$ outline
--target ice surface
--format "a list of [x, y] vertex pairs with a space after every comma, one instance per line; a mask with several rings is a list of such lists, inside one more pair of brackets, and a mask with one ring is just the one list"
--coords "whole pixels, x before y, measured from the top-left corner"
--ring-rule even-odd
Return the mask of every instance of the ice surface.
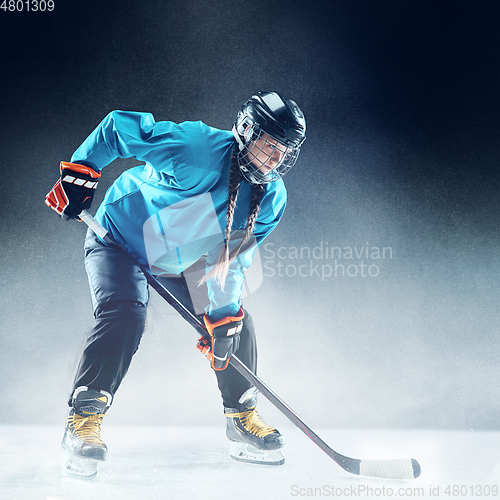
[[0, 426], [0, 499], [31, 500], [68, 500], [85, 498], [130, 500], [169, 499], [204, 499], [271, 500], [295, 498], [344, 498], [357, 496], [361, 498], [395, 498], [399, 497], [428, 498], [454, 498], [453, 487], [460, 498], [495, 497], [492, 488], [500, 484], [500, 432], [404, 430], [364, 430], [316, 429], [319, 435], [333, 448], [344, 455], [367, 459], [416, 458], [422, 466], [422, 476], [415, 480], [391, 480], [360, 477], [345, 472], [298, 430], [292, 427], [279, 429], [286, 435], [287, 444], [284, 450], [286, 461], [283, 466], [261, 466], [236, 462], [228, 457], [229, 443], [225, 437], [223, 427], [158, 428], [150, 427], [116, 427], [104, 425], [103, 436], [110, 450], [108, 460], [100, 465], [97, 477], [91, 482], [60, 477], [60, 467], [64, 455], [60, 445], [62, 427]]

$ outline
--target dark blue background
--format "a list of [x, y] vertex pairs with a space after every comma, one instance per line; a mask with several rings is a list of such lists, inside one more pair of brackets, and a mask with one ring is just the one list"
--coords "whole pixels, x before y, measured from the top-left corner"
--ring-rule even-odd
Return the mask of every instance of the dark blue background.
[[[1, 123], [0, 128], [1, 207], [1, 376], [16, 388], [5, 397], [14, 402], [15, 393], [51, 385], [61, 401], [69, 387], [74, 355], [91, 320], [88, 293], [82, 261], [83, 225], [62, 222], [42, 202], [57, 178], [59, 161], [67, 159], [94, 127], [113, 108], [152, 112], [157, 120], [201, 120], [215, 127], [230, 128], [240, 104], [256, 90], [277, 90], [296, 100], [307, 117], [308, 136], [297, 165], [286, 177], [290, 200], [284, 219], [269, 241], [277, 247], [314, 247], [323, 242], [342, 247], [392, 247], [395, 257], [382, 263], [377, 279], [267, 276], [261, 289], [248, 300], [260, 325], [261, 360], [271, 378], [295, 377], [289, 388], [303, 406], [319, 409], [312, 417], [323, 424], [356, 425], [498, 428], [498, 283], [499, 35], [493, 2], [446, 2], [381, 0], [281, 1], [72, 1], [55, 0], [55, 12], [0, 12]], [[106, 169], [95, 202], [101, 200], [106, 188], [123, 169], [135, 164], [129, 159]], [[141, 380], [137, 372], [127, 389], [133, 397], [136, 385], [146, 384], [154, 395], [159, 388], [151, 375]], [[22, 404], [12, 405], [17, 409], [9, 415], [0, 409], [0, 420], [29, 420]], [[186, 350], [186, 366], [191, 364], [191, 350]], [[174, 340], [163, 341], [167, 351]]]

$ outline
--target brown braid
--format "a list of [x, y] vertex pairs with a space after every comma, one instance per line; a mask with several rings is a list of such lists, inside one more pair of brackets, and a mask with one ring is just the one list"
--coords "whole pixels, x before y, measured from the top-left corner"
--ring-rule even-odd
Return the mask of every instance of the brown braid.
[[260, 204], [264, 191], [264, 185], [258, 184], [254, 184], [251, 188], [250, 212], [248, 217], [247, 222], [245, 229], [245, 233], [243, 238], [237, 249], [233, 250], [230, 260], [231, 261], [235, 258], [242, 246], [248, 241], [251, 236], [260, 208]]
[[238, 254], [242, 247], [249, 239], [252, 233], [257, 218], [264, 189], [264, 185], [252, 185], [251, 190], [250, 211], [245, 229], [245, 233], [243, 239], [236, 249], [229, 253], [229, 244], [234, 216], [234, 212], [236, 205], [236, 201], [242, 177], [237, 162], [237, 155], [238, 149], [236, 144], [231, 159], [228, 193], [228, 203], [226, 215], [227, 222], [224, 237], [224, 246], [219, 256], [218, 262], [214, 268], [202, 278], [200, 285], [210, 279], [215, 278], [223, 291], [230, 264]]

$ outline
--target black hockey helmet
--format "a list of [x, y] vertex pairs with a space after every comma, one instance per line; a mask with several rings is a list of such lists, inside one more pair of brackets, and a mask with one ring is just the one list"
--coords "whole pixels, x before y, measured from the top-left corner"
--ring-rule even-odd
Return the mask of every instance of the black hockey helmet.
[[[264, 184], [277, 180], [290, 170], [295, 163], [299, 154], [300, 148], [305, 139], [306, 123], [302, 112], [295, 102], [276, 92], [258, 92], [245, 102], [239, 112], [233, 127], [233, 133], [239, 147], [237, 158], [242, 175], [250, 184]], [[270, 158], [269, 151], [279, 150], [280, 161], [271, 170], [265, 167], [265, 162], [261, 158]], [[267, 157], [265, 151], [269, 154]]]

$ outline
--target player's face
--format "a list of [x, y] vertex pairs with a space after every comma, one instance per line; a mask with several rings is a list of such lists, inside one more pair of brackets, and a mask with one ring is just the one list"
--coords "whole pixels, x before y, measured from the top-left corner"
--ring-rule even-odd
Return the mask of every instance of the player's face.
[[278, 166], [287, 152], [287, 148], [282, 144], [270, 136], [266, 133], [263, 133], [259, 140], [253, 141], [252, 145], [248, 149], [248, 157], [253, 165], [259, 169], [265, 175]]

